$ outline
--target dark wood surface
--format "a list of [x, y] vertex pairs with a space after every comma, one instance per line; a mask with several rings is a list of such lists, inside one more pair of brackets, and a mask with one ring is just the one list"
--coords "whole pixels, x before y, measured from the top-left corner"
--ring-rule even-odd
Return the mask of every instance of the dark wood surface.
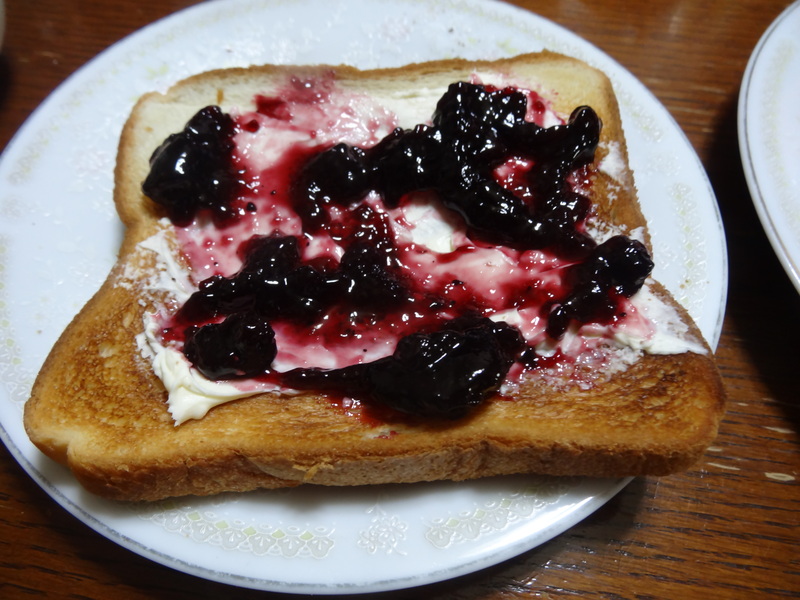
[[[717, 355], [729, 396], [729, 407], [716, 445], [692, 471], [674, 477], [637, 479], [605, 507], [556, 539], [505, 563], [473, 575], [416, 590], [391, 593], [379, 597], [491, 599], [587, 597], [602, 598], [753, 598], [800, 597], [800, 504], [798, 439], [800, 407], [797, 382], [800, 299], [780, 266], [757, 219], [742, 173], [736, 130], [736, 102], [743, 72], [752, 49], [773, 19], [791, 3], [786, 0], [598, 0], [531, 0], [514, 2], [563, 25], [595, 44], [630, 70], [663, 102], [690, 139], [711, 179], [723, 215], [730, 255], [729, 303]], [[200, 598], [276, 598], [281, 595], [227, 587], [178, 573], [131, 553], [91, 531], [59, 507], [25, 473], [0, 444], [0, 598], [52, 597], [105, 599]], [[3, 147], [35, 107], [70, 74], [109, 45], [150, 22], [193, 3], [188, 0], [15, 0], [7, 1], [7, 29], [0, 59], [0, 143]]]

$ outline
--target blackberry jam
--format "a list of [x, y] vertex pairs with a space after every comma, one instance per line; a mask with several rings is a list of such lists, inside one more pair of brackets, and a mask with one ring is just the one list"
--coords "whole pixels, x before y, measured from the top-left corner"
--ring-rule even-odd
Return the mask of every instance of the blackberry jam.
[[371, 362], [332, 370], [298, 369], [286, 373], [283, 380], [289, 387], [357, 396], [407, 415], [453, 419], [464, 416], [471, 408], [480, 404], [486, 396], [498, 390], [509, 368], [524, 348], [524, 341], [518, 332], [504, 323], [495, 323], [488, 318], [451, 321], [439, 330], [429, 333], [414, 333], [400, 339], [393, 355]]
[[[235, 205], [245, 199], [249, 218], [258, 219], [276, 209], [276, 225], [268, 235], [257, 234], [239, 243], [240, 268], [205, 278], [169, 325], [188, 360], [209, 379], [226, 381], [255, 378], [285, 387], [359, 398], [407, 415], [451, 419], [463, 416], [502, 386], [510, 370], [539, 364], [534, 347], [514, 326], [487, 318], [505, 310], [538, 315], [546, 324], [542, 334], [556, 341], [575, 323], [610, 323], [624, 312], [625, 300], [639, 290], [654, 266], [643, 244], [620, 235], [599, 244], [584, 229], [592, 202], [571, 182], [577, 173], [590, 173], [603, 124], [591, 107], [577, 107], [564, 123], [546, 128], [529, 120], [529, 97], [521, 90], [460, 82], [451, 85], [438, 102], [430, 122], [410, 129], [396, 128], [376, 143], [359, 145], [340, 143], [291, 148], [290, 157], [260, 174], [237, 167], [235, 136], [258, 133], [265, 118], [278, 129], [292, 126], [296, 108], [290, 97], [257, 97], [258, 114], [237, 120], [213, 106], [205, 108], [155, 151], [143, 191], [166, 209], [176, 226], [184, 227], [199, 215], [209, 212], [220, 230], [218, 243], [229, 243]], [[340, 340], [364, 341], [364, 352], [387, 331], [396, 344], [381, 356], [331, 368], [305, 366], [280, 371], [274, 364], [282, 348], [277, 340], [290, 329], [296, 345], [335, 345]], [[431, 201], [464, 229], [466, 243], [437, 255], [397, 235], [397, 214], [422, 198]], [[507, 260], [514, 273], [501, 283], [481, 278], [481, 266], [470, 257], [497, 248], [490, 262]], [[561, 274], [557, 285], [527, 278], [525, 263], [549, 255]], [[420, 275], [421, 266], [432, 261], [443, 267], [442, 275]], [[463, 270], [475, 270], [471, 280], [492, 291], [469, 289]], [[296, 216], [300, 228], [279, 225], [289, 214]], [[514, 171], [506, 180], [497, 175], [503, 168]], [[335, 252], [320, 252], [322, 246], [335, 247]], [[262, 197], [246, 196], [258, 188]]]
[[208, 209], [220, 219], [227, 216], [231, 199], [239, 180], [239, 174], [235, 171], [231, 156], [234, 146], [233, 137], [235, 130], [233, 119], [215, 106], [209, 106], [198, 112], [186, 125], [183, 131], [169, 136], [155, 151], [150, 159], [150, 171], [142, 186], [144, 194], [165, 208], [173, 223], [180, 225], [188, 223], [200, 209]]

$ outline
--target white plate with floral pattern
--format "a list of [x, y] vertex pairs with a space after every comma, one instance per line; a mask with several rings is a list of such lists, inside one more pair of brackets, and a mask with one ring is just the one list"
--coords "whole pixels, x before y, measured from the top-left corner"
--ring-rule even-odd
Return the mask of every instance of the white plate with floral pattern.
[[684, 303], [714, 346], [720, 334], [727, 284], [727, 263], [722, 228], [713, 193], [695, 153], [669, 114], [635, 78], [599, 50], [555, 24], [504, 4], [480, 0], [391, 0], [378, 3], [367, 0], [232, 0], [202, 3], [145, 28], [108, 49], [67, 80], [34, 113], [5, 150], [0, 165], [0, 434], [17, 460], [58, 503], [98, 532], [139, 554], [196, 576], [244, 587], [285, 592], [352, 594], [411, 587], [458, 576], [501, 562], [545, 542], [591, 514], [624, 486], [627, 480], [609, 480], [508, 477], [461, 483], [440, 483], [348, 489], [303, 488], [128, 506], [102, 500], [84, 492], [65, 469], [42, 457], [25, 436], [20, 415], [36, 373], [59, 333], [101, 283], [114, 261], [122, 233], [112, 202], [113, 168], [119, 131], [138, 96], [209, 68], [258, 63], [348, 63], [367, 68], [449, 57], [494, 58], [547, 48], [580, 58], [607, 71], [618, 92], [644, 211], [651, 224], [657, 276]]
[[800, 167], [800, 111], [797, 104], [800, 99], [800, 2], [795, 2], [780, 14], [765, 32], [751, 55], [742, 83], [738, 109], [738, 129], [743, 167], [754, 205], [767, 235], [780, 261], [796, 288], [800, 292]]

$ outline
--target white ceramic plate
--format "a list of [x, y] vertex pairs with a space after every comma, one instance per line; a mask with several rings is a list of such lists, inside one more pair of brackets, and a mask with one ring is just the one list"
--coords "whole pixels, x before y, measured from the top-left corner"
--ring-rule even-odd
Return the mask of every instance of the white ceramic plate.
[[658, 276], [689, 309], [712, 344], [718, 340], [725, 303], [727, 267], [722, 228], [713, 194], [695, 153], [666, 111], [639, 82], [599, 50], [554, 24], [501, 3], [482, 1], [427, 1], [233, 0], [203, 3], [150, 26], [110, 48], [69, 79], [34, 113], [6, 150], [0, 162], [0, 417], [3, 440], [23, 467], [57, 502], [97, 531], [133, 551], [181, 571], [239, 586], [286, 592], [355, 593], [410, 587], [449, 578], [490, 566], [539, 545], [589, 515], [621, 489], [627, 481], [509, 477], [465, 483], [443, 483], [351, 489], [304, 489], [223, 496], [129, 507], [95, 498], [83, 492], [65, 469], [43, 458], [28, 441], [21, 423], [22, 409], [36, 372], [62, 329], [101, 283], [113, 263], [122, 233], [111, 201], [114, 158], [120, 129], [134, 101], [143, 92], [163, 89], [179, 78], [210, 68], [266, 62], [289, 63], [347, 62], [363, 67], [389, 66], [442, 57], [492, 58], [547, 48], [579, 57], [609, 72], [619, 96], [644, 210], [652, 225]]
[[796, 288], [800, 292], [800, 107], [800, 2], [794, 2], [767, 29], [752, 53], [742, 82], [738, 111], [738, 128], [741, 154], [746, 178], [756, 210], [773, 248]]

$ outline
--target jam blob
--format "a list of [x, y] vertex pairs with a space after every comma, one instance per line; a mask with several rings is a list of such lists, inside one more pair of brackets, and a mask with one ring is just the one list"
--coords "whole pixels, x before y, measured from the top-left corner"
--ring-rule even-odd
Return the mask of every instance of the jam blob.
[[184, 225], [191, 221], [200, 208], [209, 209], [220, 218], [227, 216], [230, 201], [240, 176], [233, 168], [232, 153], [234, 148], [233, 137], [235, 126], [232, 118], [215, 106], [209, 106], [199, 111], [186, 125], [183, 131], [171, 135], [155, 150], [150, 159], [150, 171], [142, 186], [144, 194], [157, 203], [165, 207], [171, 220], [177, 225]]
[[297, 239], [290, 236], [257, 236], [249, 240], [244, 249], [245, 260], [239, 272], [231, 277], [213, 276], [201, 282], [198, 290], [184, 303], [178, 314], [179, 320], [185, 323], [198, 323], [214, 319], [219, 316], [245, 312], [257, 314], [262, 319], [288, 318], [293, 319], [311, 319], [332, 303], [335, 280], [331, 280], [325, 272], [301, 263]]
[[[572, 191], [567, 179], [575, 170], [592, 162], [602, 124], [593, 109], [584, 106], [575, 110], [566, 124], [545, 128], [526, 121], [527, 97], [519, 90], [508, 88], [499, 90], [460, 81], [451, 85], [438, 103], [430, 126], [420, 125], [410, 130], [397, 129], [369, 150], [339, 144], [316, 156], [303, 169], [294, 193], [296, 207], [308, 231], [317, 231], [326, 225], [325, 207], [330, 204], [343, 204], [362, 198], [368, 191], [377, 191], [388, 206], [396, 206], [405, 194], [428, 189], [437, 192], [444, 205], [462, 216], [476, 238], [490, 243], [522, 248], [551, 248], [563, 255], [582, 257], [589, 253], [596, 243], [575, 226], [586, 217], [590, 206], [588, 199]], [[495, 168], [511, 156], [532, 159], [534, 166], [528, 174], [530, 201], [518, 196], [498, 183], [493, 174]]]
[[573, 285], [571, 294], [553, 309], [549, 315], [547, 333], [555, 339], [562, 337], [572, 320], [582, 323], [595, 322], [606, 322], [614, 317], [618, 312], [619, 298], [631, 296], [639, 290], [655, 265], [643, 243], [624, 236], [614, 236], [598, 246], [585, 261], [574, 266], [568, 276], [572, 281]]
[[495, 323], [488, 318], [454, 319], [440, 330], [430, 333], [414, 333], [400, 339], [393, 355], [375, 361], [332, 370], [310, 369], [297, 369], [284, 374], [283, 381], [289, 387], [342, 394], [359, 397], [402, 413], [416, 416], [455, 419], [462, 417], [473, 407], [481, 403], [486, 396], [498, 390], [511, 366], [526, 346], [518, 331], [504, 323]]
[[[560, 339], [573, 323], [609, 323], [621, 313], [622, 300], [639, 290], [654, 266], [643, 244], [620, 235], [599, 244], [584, 231], [591, 204], [570, 179], [593, 163], [602, 125], [593, 108], [577, 107], [565, 123], [546, 128], [526, 119], [529, 99], [522, 90], [459, 82], [451, 85], [438, 102], [430, 124], [395, 130], [369, 148], [339, 143], [307, 152], [289, 175], [288, 201], [301, 222], [302, 234], [256, 235], [240, 245], [241, 268], [235, 274], [209, 276], [179, 310], [171, 326], [183, 332], [183, 353], [210, 380], [266, 378], [287, 388], [345, 395], [367, 400], [405, 414], [450, 419], [460, 417], [499, 389], [515, 362], [526, 368], [537, 363], [535, 353], [515, 327], [486, 318], [454, 272], [442, 296], [434, 296], [399, 267], [397, 243], [387, 220], [364, 199], [376, 194], [385, 207], [398, 208], [411, 195], [433, 198], [463, 224], [474, 245], [509, 248], [514, 251], [545, 250], [568, 264], [558, 296], [545, 299], [541, 308], [549, 338]], [[181, 227], [207, 212], [214, 222], [237, 218], [233, 207], [244, 172], [237, 169], [233, 158], [235, 134], [259, 129], [255, 119], [240, 125], [213, 105], [202, 110], [154, 152], [143, 192], [165, 208], [174, 223]], [[274, 328], [287, 321], [328, 328], [333, 319], [337, 335], [354, 336], [361, 322], [379, 328], [393, 311], [426, 315], [416, 331], [404, 331], [391, 355], [335, 369], [297, 368], [278, 373], [272, 366], [278, 350]], [[337, 243], [342, 252], [338, 260], [303, 260], [301, 245], [321, 232]], [[291, 117], [283, 103], [259, 99], [262, 114], [283, 121]], [[513, 187], [497, 177], [497, 170], [512, 160], [528, 166], [516, 174]], [[347, 213], [348, 228], [331, 216]]]
[[241, 377], [250, 377], [266, 373], [269, 369], [277, 351], [274, 332], [268, 323], [253, 313], [238, 313], [217, 324], [209, 324], [202, 327], [192, 326], [186, 332], [184, 351], [187, 357], [203, 375], [212, 380], [231, 379]]
[[312, 320], [336, 304], [348, 311], [379, 311], [408, 297], [401, 278], [389, 268], [379, 249], [369, 244], [354, 244], [347, 248], [337, 268], [321, 268], [301, 262], [298, 239], [292, 236], [271, 235], [252, 237], [246, 245], [244, 262], [240, 271], [231, 277], [213, 276], [203, 281], [178, 312], [178, 320], [184, 323], [198, 323], [215, 319], [220, 316], [245, 312], [257, 314], [262, 319]]

